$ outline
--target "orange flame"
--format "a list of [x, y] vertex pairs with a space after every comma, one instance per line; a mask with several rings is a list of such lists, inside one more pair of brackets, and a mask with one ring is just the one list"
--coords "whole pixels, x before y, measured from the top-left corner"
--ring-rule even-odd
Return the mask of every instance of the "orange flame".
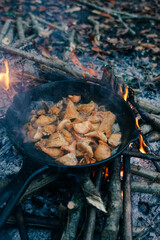
[[143, 148], [146, 147], [148, 148], [148, 147], [144, 141], [142, 136], [140, 133], [140, 146], [139, 150], [142, 154], [143, 153], [147, 154], [148, 152]]
[[122, 169], [120, 172], [120, 178], [123, 179], [124, 173], [124, 171]]
[[6, 90], [10, 89], [9, 88], [9, 70], [8, 61], [6, 60], [4, 60], [5, 68], [6, 68], [6, 72], [4, 73], [0, 73], [0, 81], [4, 81], [5, 83]]
[[121, 85], [120, 87], [120, 91], [122, 96], [125, 101], [127, 101], [128, 93], [128, 89], [129, 88], [125, 87], [125, 92], [123, 92]]
[[131, 147], [133, 143], [131, 142], [129, 145], [129, 149]]
[[136, 118], [136, 125], [139, 130], [141, 130], [140, 126], [139, 125], [138, 118]]
[[85, 79], [86, 75], [85, 72], [88, 73], [89, 73], [90, 77], [93, 77], [98, 75], [97, 71], [94, 70], [94, 69], [87, 67], [83, 66], [80, 62], [76, 56], [74, 51], [73, 50], [71, 57], [71, 59], [74, 64], [82, 69], [83, 76]]
[[104, 167], [103, 176], [106, 178], [104, 179], [108, 178], [109, 174], [108, 168], [106, 167], [105, 169]]

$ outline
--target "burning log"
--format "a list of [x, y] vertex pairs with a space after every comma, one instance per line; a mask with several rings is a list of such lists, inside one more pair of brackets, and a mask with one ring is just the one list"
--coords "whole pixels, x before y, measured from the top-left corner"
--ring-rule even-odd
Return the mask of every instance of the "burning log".
[[17, 20], [17, 29], [18, 35], [20, 40], [24, 41], [25, 37], [23, 25], [22, 20], [22, 18], [18, 17]]
[[131, 166], [131, 173], [142, 177], [147, 178], [156, 182], [160, 182], [160, 173], [144, 168], [140, 166], [132, 165]]
[[76, 238], [77, 231], [79, 222], [81, 216], [83, 205], [83, 197], [81, 192], [78, 192], [74, 194], [72, 198], [72, 202], [74, 203], [72, 209], [69, 209], [69, 212], [67, 224], [64, 232], [61, 238], [61, 240], [75, 240]]
[[5, 36], [11, 24], [12, 20], [11, 19], [7, 19], [4, 25], [3, 26], [3, 27], [0, 34], [0, 42], [1, 44], [2, 40]]
[[142, 182], [137, 182], [135, 181], [131, 183], [131, 191], [134, 192], [148, 193], [151, 194], [160, 195], [160, 184], [158, 183]]
[[[90, 206], [89, 209], [88, 215], [88, 219], [86, 229], [85, 231], [83, 240], [92, 240], [93, 238], [94, 231], [95, 227], [96, 215], [96, 208], [92, 206]], [[101, 183], [102, 175], [102, 171], [98, 171], [97, 174], [95, 184], [96, 189], [97, 189], [99, 192]]]
[[109, 187], [109, 191], [108, 198], [109, 196], [108, 202], [108, 206], [107, 211], [108, 211], [104, 228], [101, 235], [101, 240], [116, 240], [117, 238], [118, 233], [119, 229], [119, 222], [122, 212], [122, 206], [121, 187], [120, 174], [121, 166], [121, 162], [120, 158], [115, 158], [111, 170], [111, 175]]
[[130, 164], [130, 157], [125, 157], [123, 158], [124, 164], [124, 177], [123, 182], [124, 180], [123, 189], [123, 224], [124, 231], [123, 234], [123, 239], [126, 240], [132, 240], [132, 213], [131, 196], [131, 181]]
[[[52, 68], [53, 67], [55, 72], [57, 70], [62, 72], [63, 71], [75, 76], [76, 77], [82, 79], [84, 79], [83, 72], [76, 69], [75, 68], [73, 69], [70, 65], [63, 61], [55, 57], [52, 57], [52, 60], [50, 59], [45, 58], [41, 56], [37, 56], [31, 53], [26, 52], [15, 48], [13, 47], [8, 46], [0, 45], [0, 50], [10, 54], [13, 55], [20, 56], [20, 57], [28, 59], [35, 62], [46, 65]], [[91, 78], [89, 73], [86, 73], [85, 75], [87, 80], [91, 79], [94, 82], [98, 82], [97, 77], [96, 79], [92, 78]]]

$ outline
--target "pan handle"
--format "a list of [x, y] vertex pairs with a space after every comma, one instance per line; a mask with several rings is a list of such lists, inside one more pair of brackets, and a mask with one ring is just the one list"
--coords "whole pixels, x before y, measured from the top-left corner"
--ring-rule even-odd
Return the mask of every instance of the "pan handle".
[[10, 184], [4, 189], [0, 190], [0, 230], [12, 211], [14, 207], [31, 181], [34, 177], [48, 169], [49, 167], [45, 165], [46, 166], [41, 166], [34, 163], [29, 159], [24, 159], [24, 162], [22, 168]]

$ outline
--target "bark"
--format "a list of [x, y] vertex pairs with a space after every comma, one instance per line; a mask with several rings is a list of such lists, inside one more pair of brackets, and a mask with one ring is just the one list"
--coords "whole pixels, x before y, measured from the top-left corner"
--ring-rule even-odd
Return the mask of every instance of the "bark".
[[140, 152], [135, 152], [128, 150], [126, 150], [122, 152], [122, 155], [127, 156], [140, 158], [150, 160], [159, 162], [160, 160], [160, 156], [159, 155], [149, 154], [144, 154]]
[[158, 183], [142, 182], [137, 182], [135, 181], [131, 183], [131, 190], [134, 192], [148, 193], [151, 194], [160, 195], [160, 184]]
[[158, 172], [147, 169], [140, 166], [131, 165], [131, 173], [142, 177], [147, 178], [156, 182], [160, 182], [160, 173], [158, 173]]
[[122, 204], [121, 189], [120, 172], [121, 166], [121, 162], [120, 158], [115, 158], [114, 161], [111, 171], [111, 175], [109, 187], [108, 196], [108, 202], [107, 215], [105, 225], [101, 235], [101, 240], [117, 240], [118, 233], [119, 229], [119, 224], [120, 218], [122, 214]]

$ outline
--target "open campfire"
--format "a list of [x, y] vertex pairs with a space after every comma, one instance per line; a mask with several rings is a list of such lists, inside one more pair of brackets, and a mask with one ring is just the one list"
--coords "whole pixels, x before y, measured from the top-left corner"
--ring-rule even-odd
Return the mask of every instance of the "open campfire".
[[159, 198], [160, 192], [160, 162], [159, 145], [160, 137], [159, 72], [158, 68], [159, 38], [158, 34], [159, 24], [159, 13], [153, 10], [160, 5], [157, 1], [135, 2], [134, 13], [131, 9], [132, 2], [118, 4], [114, 1], [79, 1], [75, 2], [62, 0], [58, 3], [38, 1], [32, 1], [28, 4], [24, 2], [18, 2], [16, 10], [10, 1], [7, 7], [4, 2], [0, 6], [0, 12], [4, 9], [0, 22], [0, 164], [0, 239], [15, 240], [39, 239], [68, 240], [84, 239], [82, 240], [151, 239], [158, 240], [160, 234], [159, 230], [160, 214]]

